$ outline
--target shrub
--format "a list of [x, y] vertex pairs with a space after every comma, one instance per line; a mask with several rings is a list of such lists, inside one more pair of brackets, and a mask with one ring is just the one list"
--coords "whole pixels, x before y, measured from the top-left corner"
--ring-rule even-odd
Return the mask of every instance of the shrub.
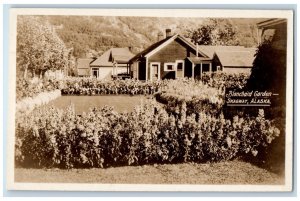
[[149, 94], [153, 94], [158, 91], [160, 87], [164, 84], [164, 81], [150, 82], [145, 82], [132, 79], [122, 80], [99, 80], [95, 78], [67, 78], [65, 81], [65, 85], [62, 89], [62, 95], [94, 95], [117, 94], [128, 94], [132, 95], [145, 94], [143, 95]]
[[155, 94], [157, 100], [167, 105], [167, 111], [172, 113], [175, 115], [179, 113], [183, 104], [186, 104], [188, 114], [203, 112], [209, 112], [213, 114], [217, 114], [221, 112], [220, 108], [221, 109], [224, 103], [224, 95], [222, 91], [204, 84], [200, 81], [195, 81], [191, 79], [184, 79], [180, 80], [169, 80], [167, 84], [162, 88], [162, 90]]
[[262, 151], [279, 135], [279, 131], [271, 121], [265, 119], [263, 110], [254, 118], [240, 118], [236, 116], [232, 119], [226, 119], [222, 116], [216, 116], [202, 112], [195, 114], [187, 115], [184, 105], [178, 115], [169, 114], [161, 105], [155, 102], [148, 102], [137, 107], [130, 113], [116, 113], [112, 107], [94, 108], [88, 112], [77, 116], [72, 105], [65, 110], [60, 110], [55, 108], [43, 107], [25, 116], [19, 116], [16, 120], [16, 164], [25, 166], [70, 168], [75, 167], [104, 167], [120, 165], [139, 165], [151, 163], [199, 162], [229, 160], [250, 153], [256, 157], [258, 150]]
[[244, 73], [231, 74], [227, 74], [222, 72], [218, 72], [210, 74], [205, 72], [202, 78], [202, 82], [210, 87], [216, 88], [221, 90], [225, 92], [225, 88], [232, 88], [241, 89], [245, 87], [249, 78], [250, 74]]
[[37, 79], [39, 78], [32, 79], [18, 78], [16, 84], [16, 101], [18, 102], [25, 98], [35, 97], [37, 95], [42, 92], [48, 92], [53, 91], [57, 89], [61, 89], [63, 85], [63, 81], [62, 80], [48, 79]]

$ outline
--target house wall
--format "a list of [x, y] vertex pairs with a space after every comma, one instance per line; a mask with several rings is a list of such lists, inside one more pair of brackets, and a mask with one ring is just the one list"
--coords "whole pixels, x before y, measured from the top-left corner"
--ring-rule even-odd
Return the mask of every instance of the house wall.
[[[171, 78], [175, 76], [174, 71], [164, 71], [164, 64], [167, 63], [172, 62], [170, 63], [175, 63], [176, 60], [183, 60], [187, 57], [195, 56], [196, 52], [191, 48], [184, 43], [177, 39], [176, 39], [165, 47], [153, 55], [148, 58], [148, 72], [150, 72], [150, 63], [153, 62], [160, 62], [161, 67], [160, 70], [161, 74], [160, 78], [162, 79]], [[150, 73], [148, 73], [148, 77], [146, 78], [150, 79]]]
[[[112, 73], [113, 69], [113, 67], [102, 67], [98, 68], [99, 70], [99, 77], [97, 78], [102, 79], [111, 78]], [[118, 74], [123, 73], [127, 73], [127, 68], [125, 67], [119, 67], [118, 66], [117, 71]], [[94, 66], [93, 68], [95, 68]]]
[[137, 78], [138, 76], [137, 66], [138, 68], [138, 62], [135, 62], [131, 64], [131, 75], [133, 78]]
[[278, 24], [264, 29], [263, 32], [262, 37], [262, 41], [265, 40], [266, 36], [266, 33], [270, 30], [275, 30], [275, 34], [273, 35], [272, 42], [272, 46], [276, 49], [284, 51], [286, 51], [287, 45], [287, 23], [285, 22]]
[[223, 66], [223, 72], [229, 74], [244, 73], [249, 74], [251, 73], [251, 69], [253, 68], [249, 67], [237, 67]]

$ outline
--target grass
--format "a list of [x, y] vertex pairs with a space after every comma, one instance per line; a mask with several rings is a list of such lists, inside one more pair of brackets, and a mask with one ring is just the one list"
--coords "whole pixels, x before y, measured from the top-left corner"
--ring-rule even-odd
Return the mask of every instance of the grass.
[[69, 170], [53, 169], [35, 169], [15, 168], [15, 182], [21, 182], [72, 183], [103, 183], [136, 184], [266, 184], [270, 185], [283, 184], [284, 180], [283, 177], [248, 163], [237, 160], [225, 162], [200, 164], [194, 164], [190, 163], [178, 164], [152, 165], [136, 166], [114, 167], [103, 169], [98, 168], [88, 169], [73, 169]]
[[104, 105], [113, 106], [116, 111], [119, 112], [125, 112], [123, 111], [131, 112], [136, 105], [140, 104], [141, 101], [146, 99], [148, 97], [144, 96], [139, 96], [119, 95], [105, 95], [101, 96], [63, 96], [56, 99], [50, 102], [48, 105], [52, 105], [56, 107], [61, 109], [66, 108], [72, 102], [75, 106], [75, 111], [77, 114], [81, 114], [83, 112], [87, 112], [89, 108], [94, 107], [103, 107]]

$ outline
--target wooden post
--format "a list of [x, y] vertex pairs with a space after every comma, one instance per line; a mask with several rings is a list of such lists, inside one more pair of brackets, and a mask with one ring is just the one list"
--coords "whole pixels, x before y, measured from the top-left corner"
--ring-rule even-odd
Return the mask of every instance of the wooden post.
[[136, 71], [136, 79], [139, 80], [139, 64], [140, 62], [139, 61], [135, 63]]
[[116, 70], [115, 75], [117, 78], [118, 72], [118, 63], [116, 61]]
[[209, 65], [209, 69], [210, 75], [211, 78], [212, 72], [212, 63], [210, 61]]
[[196, 64], [192, 63], [192, 79], [194, 79], [194, 71], [195, 65]]
[[148, 72], [149, 74], [148, 69], [149, 71], [148, 66], [148, 58], [146, 56], [146, 65], [145, 63], [146, 71], [146, 82], [148, 79]]
[[203, 73], [202, 65], [202, 61], [200, 64], [200, 78], [202, 81], [202, 71]]

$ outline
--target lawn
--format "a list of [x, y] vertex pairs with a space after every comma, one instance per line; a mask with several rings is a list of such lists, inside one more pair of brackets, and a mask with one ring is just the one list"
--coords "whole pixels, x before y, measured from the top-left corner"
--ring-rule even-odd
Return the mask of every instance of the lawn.
[[147, 97], [145, 96], [140, 96], [118, 95], [103, 95], [101, 96], [62, 96], [48, 103], [50, 104], [47, 105], [52, 105], [56, 107], [61, 109], [65, 108], [72, 103], [75, 105], [75, 110], [77, 114], [81, 114], [83, 112], [87, 112], [89, 108], [94, 107], [102, 107], [106, 105], [111, 106], [113, 106], [116, 111], [119, 112], [125, 112], [123, 111], [131, 112], [135, 106], [140, 104], [140, 102], [147, 99]]
[[194, 164], [190, 163], [178, 164], [152, 165], [136, 166], [114, 167], [103, 169], [96, 168], [88, 169], [73, 169], [69, 170], [53, 169], [35, 169], [15, 168], [15, 182], [37, 182], [80, 183], [94, 183], [145, 184], [272, 184], [283, 184], [284, 182], [283, 176], [275, 174], [251, 164], [237, 160], [225, 162], [200, 164]]

